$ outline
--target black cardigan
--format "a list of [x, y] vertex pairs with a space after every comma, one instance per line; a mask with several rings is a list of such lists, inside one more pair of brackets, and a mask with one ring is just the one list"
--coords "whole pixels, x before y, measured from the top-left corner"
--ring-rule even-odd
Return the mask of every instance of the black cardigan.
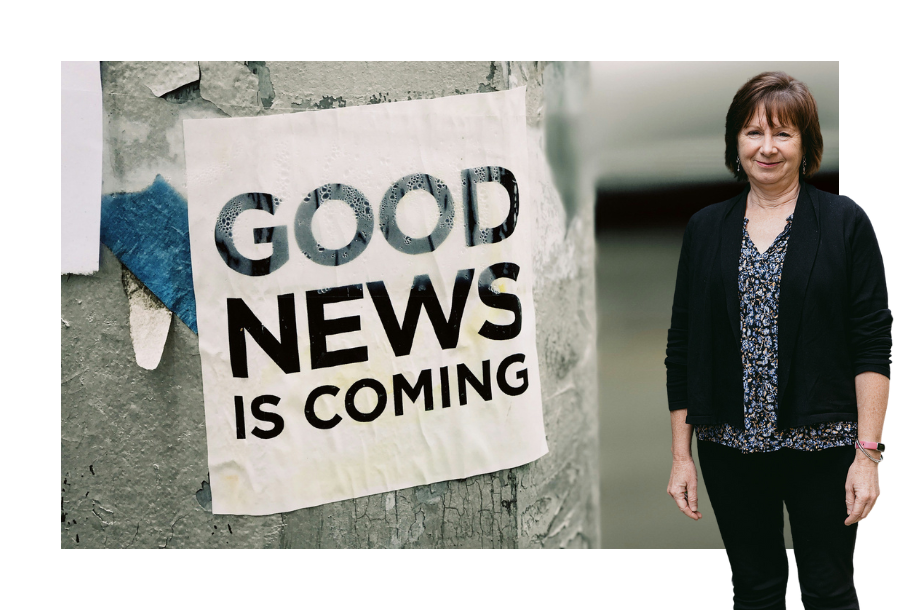
[[[855, 376], [869, 370], [889, 377], [892, 317], [888, 306], [884, 267], [873, 228], [864, 211], [849, 198], [826, 193], [802, 182], [782, 271], [778, 320], [779, 348], [778, 358], [777, 427], [781, 429], [830, 421], [857, 421]], [[688, 409], [686, 422], [695, 425], [726, 423], [743, 427], [743, 393], [738, 269], [748, 185], [741, 195], [698, 211], [690, 220], [684, 235], [678, 270], [666, 356], [668, 405], [670, 410]]]

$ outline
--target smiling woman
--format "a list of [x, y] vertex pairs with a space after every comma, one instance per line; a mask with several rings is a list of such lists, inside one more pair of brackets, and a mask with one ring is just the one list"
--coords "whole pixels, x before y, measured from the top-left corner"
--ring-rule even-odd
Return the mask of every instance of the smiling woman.
[[[726, 166], [740, 179], [753, 178], [761, 184], [773, 184], [781, 181], [785, 185], [798, 182], [799, 174], [810, 176], [818, 170], [822, 160], [823, 140], [819, 125], [817, 105], [805, 84], [792, 78], [783, 72], [762, 73], [747, 83], [735, 96], [726, 118]], [[755, 169], [770, 169], [774, 166], [781, 169], [777, 174], [755, 173]], [[741, 176], [742, 163], [746, 175]]]
[[771, 186], [786, 183], [791, 184], [797, 182], [796, 178], [800, 164], [805, 162], [799, 130], [792, 126], [780, 124], [776, 117], [771, 123], [764, 113], [764, 108], [759, 108], [755, 117], [741, 130], [738, 139], [738, 164], [742, 157], [744, 170], [758, 184]]
[[699, 462], [733, 572], [735, 608], [784, 608], [788, 569], [783, 537], [783, 506], [789, 512], [804, 606], [820, 608], [858, 608], [852, 561], [858, 521], [867, 516], [879, 494], [877, 469], [880, 441], [887, 401], [892, 319], [888, 306], [884, 270], [874, 231], [865, 213], [850, 199], [819, 191], [803, 180], [818, 170], [823, 149], [816, 104], [805, 85], [782, 72], [767, 72], [750, 79], [736, 94], [726, 117], [726, 164], [738, 180], [750, 183], [740, 195], [694, 214], [685, 232], [679, 264], [667, 350], [667, 385], [673, 437], [673, 463], [668, 490], [682, 512], [696, 521], [701, 518], [697, 501], [697, 474], [691, 454], [691, 436], [696, 427]]

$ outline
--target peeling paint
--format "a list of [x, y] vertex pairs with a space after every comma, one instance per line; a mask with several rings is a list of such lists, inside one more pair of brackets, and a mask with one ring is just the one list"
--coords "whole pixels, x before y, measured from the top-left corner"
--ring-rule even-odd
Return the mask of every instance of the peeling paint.
[[248, 61], [246, 64], [252, 73], [258, 76], [258, 102], [265, 108], [270, 108], [275, 98], [275, 92], [271, 81], [269, 69], [264, 61]]
[[142, 62], [101, 62], [101, 79], [103, 90], [104, 132], [102, 193], [107, 193], [140, 191], [153, 181], [156, 175], [165, 175], [170, 184], [185, 197], [186, 191], [182, 120], [188, 118], [208, 118], [229, 116], [213, 104], [199, 95], [199, 81], [189, 83], [158, 98], [142, 83], [142, 72], [145, 68]]
[[199, 78], [198, 80], [191, 82], [170, 91], [160, 96], [168, 102], [176, 104], [183, 104], [195, 100], [201, 99], [200, 90]]
[[258, 108], [259, 77], [250, 70], [247, 65], [237, 62], [200, 62], [200, 93], [203, 98], [211, 102], [228, 115], [247, 116], [243, 109]]
[[347, 104], [343, 97], [322, 96], [324, 97], [312, 107], [319, 109], [341, 108], [346, 107]]
[[156, 97], [160, 97], [185, 85], [200, 80], [198, 61], [191, 62], [142, 62], [142, 81]]
[[[211, 489], [208, 481], [204, 480], [201, 484], [201, 488], [195, 494], [197, 501], [203, 509], [208, 512], [211, 512], [212, 506]], [[230, 533], [231, 531], [230, 524], [228, 527]]]
[[500, 90], [499, 76], [492, 67], [496, 62], [267, 62], [276, 94], [272, 108], [323, 108], [322, 100], [340, 98], [349, 106], [400, 100], [432, 98], [458, 93], [474, 93], [486, 90]]

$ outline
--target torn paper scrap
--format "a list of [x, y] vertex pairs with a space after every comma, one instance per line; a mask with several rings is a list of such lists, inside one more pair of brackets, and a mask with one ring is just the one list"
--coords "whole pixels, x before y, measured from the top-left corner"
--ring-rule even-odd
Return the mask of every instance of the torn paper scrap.
[[104, 195], [102, 199], [101, 240], [134, 275], [168, 308], [196, 333], [196, 308], [193, 289], [187, 209], [187, 201], [158, 174], [153, 183], [144, 190], [134, 193], [120, 193]]
[[136, 65], [140, 68], [141, 82], [150, 89], [155, 96], [160, 97], [187, 84], [198, 81], [200, 77], [199, 61], [170, 61], [168, 62], [141, 62]]
[[99, 269], [100, 234], [100, 209], [102, 174], [102, 103], [99, 62], [61, 62], [62, 91], [61, 104], [61, 273], [91, 274]]
[[171, 324], [171, 311], [127, 269], [123, 267], [122, 276], [126, 294], [128, 296], [130, 313], [129, 318], [130, 334], [137, 364], [148, 371], [156, 369], [160, 361]]
[[258, 103], [259, 78], [242, 62], [201, 62], [202, 77], [200, 81], [200, 92], [202, 97], [211, 102], [228, 114], [233, 114], [232, 107], [256, 107]]

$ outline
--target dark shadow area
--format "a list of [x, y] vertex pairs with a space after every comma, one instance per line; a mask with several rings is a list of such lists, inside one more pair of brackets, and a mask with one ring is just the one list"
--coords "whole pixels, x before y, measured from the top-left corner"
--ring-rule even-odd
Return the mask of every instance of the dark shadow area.
[[[741, 192], [745, 184], [731, 181], [708, 183], [695, 183], [680, 185], [663, 185], [651, 188], [620, 190], [597, 188], [595, 204], [595, 227], [598, 235], [604, 231], [639, 229], [684, 228], [691, 216], [705, 206], [728, 199]], [[818, 189], [837, 194], [839, 183], [837, 171], [818, 174], [808, 181]]]

